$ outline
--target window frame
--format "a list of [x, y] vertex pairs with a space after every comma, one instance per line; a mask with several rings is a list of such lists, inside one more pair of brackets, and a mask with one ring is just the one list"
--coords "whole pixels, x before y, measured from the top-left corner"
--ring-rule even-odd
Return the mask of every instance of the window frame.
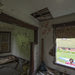
[[56, 63], [56, 37], [55, 28], [59, 26], [65, 26], [63, 25], [70, 26], [75, 26], [75, 21], [71, 21], [71, 22], [62, 23], [58, 24], [53, 24], [53, 39], [54, 51], [53, 50], [54, 54], [53, 52], [54, 56], [54, 60], [53, 63], [54, 65], [58, 65], [58, 66], [70, 69], [75, 70], [75, 68], [68, 66], [58, 63]]
[[9, 44], [8, 48], [9, 50], [2, 52], [0, 50], [0, 54], [6, 53], [10, 53], [11, 51], [11, 32], [4, 31], [0, 31], [0, 33], [8, 33], [9, 41], [8, 46]]

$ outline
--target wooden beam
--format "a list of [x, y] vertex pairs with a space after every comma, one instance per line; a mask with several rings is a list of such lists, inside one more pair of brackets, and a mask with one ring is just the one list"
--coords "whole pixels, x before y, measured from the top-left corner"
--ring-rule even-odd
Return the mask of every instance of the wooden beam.
[[15, 25], [23, 27], [34, 30], [34, 43], [37, 44], [38, 42], [38, 27], [32, 25], [24, 22], [15, 18], [8, 15], [4, 13], [1, 13], [0, 16], [0, 21], [12, 24], [13, 25]]
[[8, 15], [4, 13], [1, 13], [0, 16], [0, 21], [4, 21], [3, 22], [14, 24], [13, 23], [26, 28], [37, 30], [38, 28], [38, 27], [31, 25], [22, 21]]
[[31, 48], [30, 53], [30, 74], [28, 75], [34, 75], [34, 43], [31, 43], [30, 46], [30, 50]]
[[57, 24], [53, 24], [53, 27], [58, 27], [61, 26], [59, 27], [64, 26], [66, 25], [67, 26], [75, 25], [75, 21], [70, 21], [72, 22], [68, 22]]
[[44, 52], [44, 39], [41, 39], [41, 62], [43, 62]]

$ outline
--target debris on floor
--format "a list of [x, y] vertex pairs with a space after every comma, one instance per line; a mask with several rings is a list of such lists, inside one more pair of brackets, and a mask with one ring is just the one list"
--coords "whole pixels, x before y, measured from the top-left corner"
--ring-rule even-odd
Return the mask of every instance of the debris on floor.
[[71, 74], [67, 74], [66, 72], [61, 72], [55, 69], [49, 68], [46, 66], [44, 62], [42, 62], [36, 74], [37, 75], [69, 75]]
[[44, 61], [40, 66], [36, 75], [55, 75], [53, 72], [49, 71], [45, 64], [44, 65]]

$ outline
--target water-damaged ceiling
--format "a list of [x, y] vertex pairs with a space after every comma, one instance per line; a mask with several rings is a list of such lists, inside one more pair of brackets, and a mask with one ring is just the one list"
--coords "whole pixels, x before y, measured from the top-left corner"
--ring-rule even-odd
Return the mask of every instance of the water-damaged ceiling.
[[4, 6], [3, 7], [3, 11], [8, 13], [9, 14], [13, 13], [11, 14], [15, 15], [16, 13], [16, 16], [20, 16], [20, 18], [25, 16], [23, 15], [25, 14], [30, 15], [30, 14], [40, 10], [47, 7], [51, 13], [54, 18], [56, 17], [63, 16], [68, 14], [75, 13], [75, 0], [0, 0], [3, 1]]
[[74, 13], [75, 13], [75, 0], [32, 0], [32, 4], [34, 11], [36, 11], [46, 7], [48, 7], [48, 8], [50, 11], [53, 17], [57, 17], [69, 14]]

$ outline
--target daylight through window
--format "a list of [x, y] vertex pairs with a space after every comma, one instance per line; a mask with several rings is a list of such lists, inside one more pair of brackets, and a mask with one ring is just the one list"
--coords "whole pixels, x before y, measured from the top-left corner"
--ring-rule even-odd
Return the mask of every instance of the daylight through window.
[[60, 27], [56, 27], [55, 30], [55, 38], [56, 42], [55, 40], [56, 44], [56, 61], [54, 61], [58, 64], [59, 64], [71, 67], [75, 68], [75, 26], [58, 26]]

